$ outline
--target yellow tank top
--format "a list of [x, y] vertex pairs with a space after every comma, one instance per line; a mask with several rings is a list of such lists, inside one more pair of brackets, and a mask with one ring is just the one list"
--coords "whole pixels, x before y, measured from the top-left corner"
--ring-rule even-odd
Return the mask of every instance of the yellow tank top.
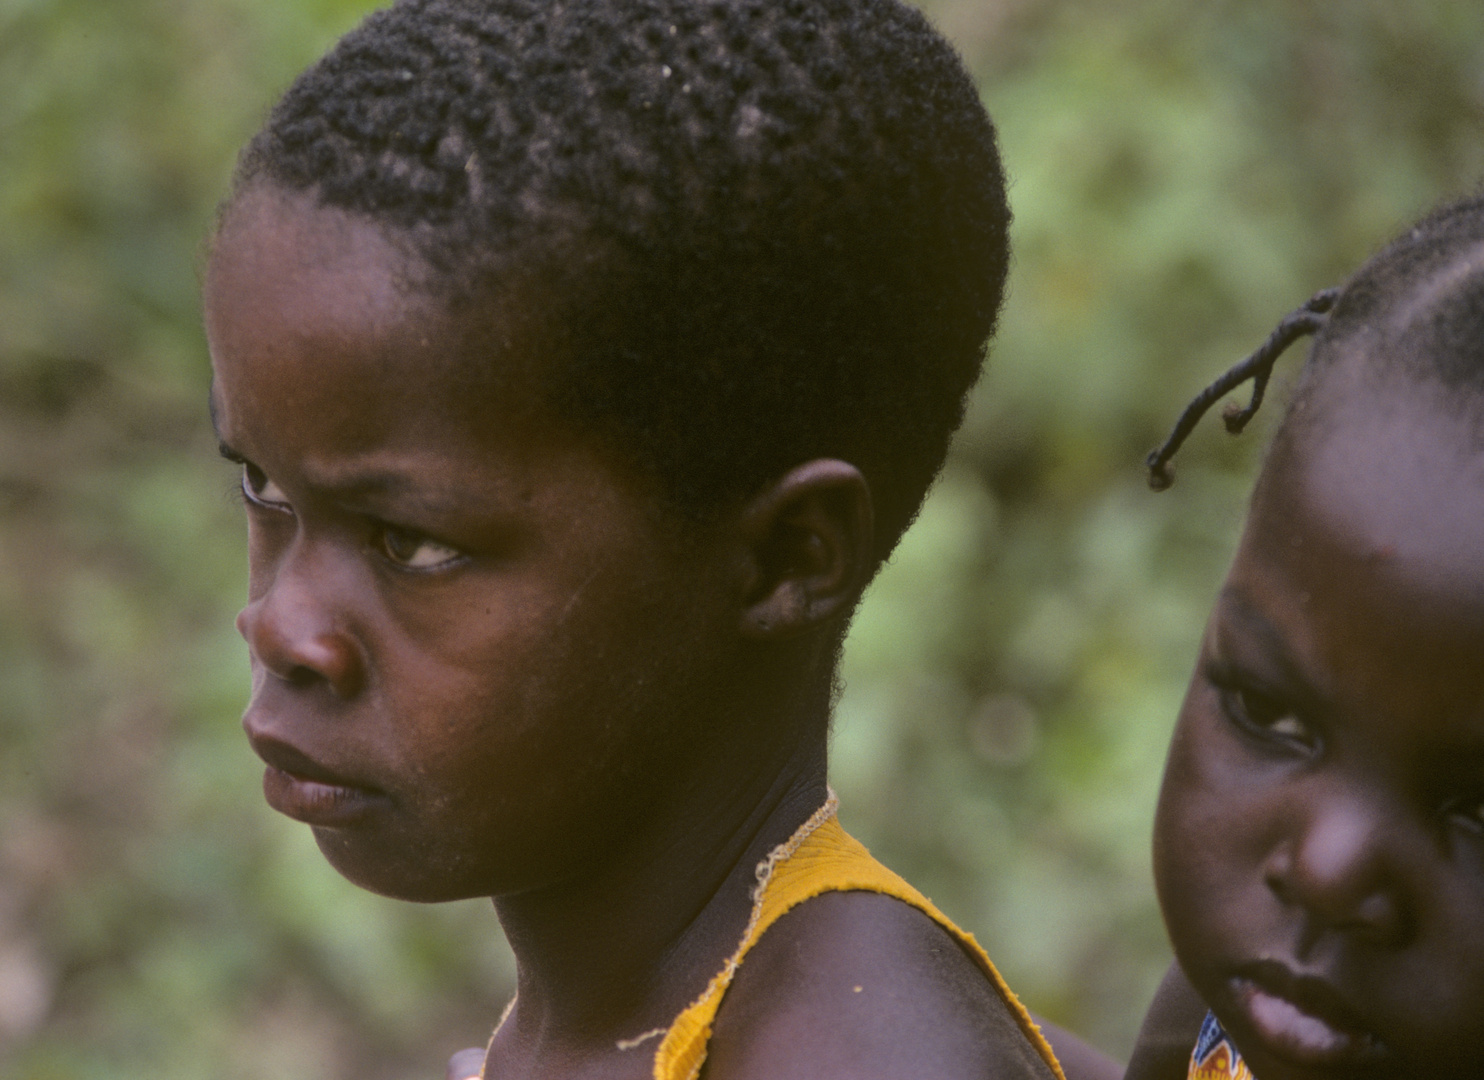
[[655, 1056], [653, 1080], [696, 1080], [705, 1060], [714, 1018], [733, 977], [749, 951], [776, 920], [798, 904], [828, 891], [870, 891], [892, 896], [920, 910], [947, 931], [980, 966], [1014, 1013], [1026, 1036], [1059, 1080], [1066, 1080], [1043, 1035], [972, 935], [958, 928], [922, 894], [871, 856], [866, 848], [843, 830], [835, 815], [837, 803], [833, 797], [787, 841], [758, 866], [752, 914], [739, 947], [698, 1000], [681, 1013], [666, 1032]]
[[[869, 891], [891, 896], [920, 910], [949, 933], [978, 964], [1009, 1006], [1025, 1035], [1058, 1080], [1067, 1080], [1044, 1036], [971, 933], [961, 930], [916, 889], [875, 859], [863, 845], [845, 832], [836, 819], [837, 801], [834, 795], [786, 841], [757, 866], [752, 913], [738, 948], [696, 1001], [680, 1013], [668, 1029], [659, 1029], [619, 1043], [619, 1049], [634, 1049], [662, 1035], [654, 1060], [653, 1080], [696, 1080], [705, 1061], [713, 1022], [727, 989], [748, 952], [776, 920], [798, 904], [828, 891]], [[504, 1010], [507, 1017], [514, 1000]]]

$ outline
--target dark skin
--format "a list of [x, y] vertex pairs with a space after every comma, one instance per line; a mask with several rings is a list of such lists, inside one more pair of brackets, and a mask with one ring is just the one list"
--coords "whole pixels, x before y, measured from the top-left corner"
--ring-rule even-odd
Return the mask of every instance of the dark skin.
[[[701, 524], [668, 511], [652, 481], [547, 409], [538, 378], [552, 351], [509, 293], [459, 317], [416, 285], [423, 268], [369, 221], [270, 188], [244, 193], [225, 220], [208, 267], [204, 305], [214, 371], [213, 413], [226, 455], [242, 463], [250, 542], [249, 601], [238, 622], [252, 655], [253, 692], [243, 725], [267, 767], [264, 790], [272, 806], [310, 825], [326, 858], [349, 879], [385, 895], [423, 901], [491, 895], [518, 962], [518, 1003], [488, 1050], [489, 1077], [635, 1078], [650, 1076], [653, 1039], [634, 1051], [616, 1044], [667, 1024], [700, 993], [742, 936], [755, 865], [824, 802], [827, 723], [834, 654], [847, 617], [874, 568], [870, 490], [858, 470], [842, 460], [809, 460]], [[907, 906], [857, 892], [811, 902], [783, 919], [752, 953], [717, 1019], [710, 1078], [1044, 1076], [994, 990], [947, 934]], [[762, 1032], [814, 1030], [826, 1017], [841, 1028], [830, 1038], [795, 1038], [781, 1061]], [[861, 1046], [893, 1047], [893, 1054], [862, 1058]], [[840, 994], [869, 979], [870, 993]]]
[[1130, 1080], [1186, 1080], [1190, 1061], [1200, 1028], [1209, 1009], [1176, 962], [1167, 971], [1144, 1018], [1124, 1076]]
[[1213, 1009], [1261, 1080], [1325, 1080], [1338, 1077], [1459, 1079], [1479, 1075], [1477, 1038], [1484, 1015], [1484, 664], [1484, 457], [1477, 423], [1435, 386], [1379, 376], [1357, 356], [1323, 374], [1280, 437], [1257, 489], [1245, 535], [1215, 610], [1173, 741], [1156, 822], [1155, 863], [1159, 896], [1179, 962], [1150, 1011], [1128, 1076], [1183, 1078], [1204, 1006]]
[[1121, 1080], [1125, 1071], [1124, 1066], [1080, 1037], [1038, 1016], [1033, 1016], [1068, 1080]]

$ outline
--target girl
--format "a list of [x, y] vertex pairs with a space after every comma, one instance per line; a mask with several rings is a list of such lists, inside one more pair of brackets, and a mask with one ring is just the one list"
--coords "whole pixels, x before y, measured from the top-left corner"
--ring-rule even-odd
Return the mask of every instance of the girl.
[[1341, 288], [1321, 293], [1283, 322], [1266, 345], [1198, 398], [1150, 462], [1152, 483], [1168, 484], [1167, 461], [1206, 407], [1242, 380], [1254, 379], [1252, 403], [1227, 417], [1238, 432], [1259, 405], [1272, 363], [1287, 344], [1307, 332], [1316, 338], [1294, 399], [1265, 461], [1237, 555], [1215, 606], [1171, 748], [1156, 819], [1154, 850], [1158, 893], [1177, 959], [1147, 1018], [1126, 1076], [1315, 1080], [1338, 1077], [1457, 1079], [1478, 1076], [1484, 1005], [1484, 201], [1475, 198], [1432, 214], [1383, 250]]

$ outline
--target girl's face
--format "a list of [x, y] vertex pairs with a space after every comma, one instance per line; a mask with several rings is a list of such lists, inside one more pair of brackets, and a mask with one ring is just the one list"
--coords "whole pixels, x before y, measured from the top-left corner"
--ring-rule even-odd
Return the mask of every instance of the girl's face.
[[1155, 827], [1155, 869], [1160, 900], [1180, 964], [1262, 1080], [1346, 1076], [1456, 1078], [1479, 1075], [1479, 1035], [1484, 1029], [1484, 451], [1480, 424], [1447, 411], [1436, 388], [1371, 384], [1337, 369], [1326, 375], [1273, 453], [1254, 500], [1246, 533], [1213, 614], [1172, 745]]
[[617, 850], [695, 744], [707, 701], [715, 696], [732, 616], [725, 579], [706, 534], [666, 519], [648, 486], [549, 415], [529, 386], [529, 370], [542, 361], [514, 322], [490, 315], [482, 332], [470, 333], [433, 302], [406, 287], [404, 257], [366, 221], [283, 195], [259, 192], [234, 207], [212, 256], [204, 295], [214, 374], [213, 414], [226, 455], [241, 463], [250, 552], [249, 599], [237, 623], [250, 648], [253, 681], [243, 726], [266, 769], [264, 791], [273, 807], [312, 826], [325, 856], [347, 877], [380, 893], [422, 900], [505, 893], [562, 880]]

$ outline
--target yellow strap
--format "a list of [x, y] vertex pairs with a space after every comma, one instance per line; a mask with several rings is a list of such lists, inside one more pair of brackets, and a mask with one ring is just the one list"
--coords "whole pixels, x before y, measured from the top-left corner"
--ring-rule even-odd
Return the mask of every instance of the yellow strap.
[[776, 920], [799, 903], [828, 891], [870, 891], [892, 896], [922, 911], [952, 935], [979, 965], [1009, 1005], [1024, 1033], [1059, 1080], [1066, 1079], [1042, 1033], [972, 935], [958, 928], [922, 894], [871, 856], [867, 849], [843, 830], [834, 814], [837, 804], [833, 797], [783, 845], [759, 865], [752, 917], [738, 949], [698, 999], [675, 1019], [656, 1053], [653, 1080], [696, 1080], [704, 1062], [715, 1016], [725, 993], [746, 954]]

